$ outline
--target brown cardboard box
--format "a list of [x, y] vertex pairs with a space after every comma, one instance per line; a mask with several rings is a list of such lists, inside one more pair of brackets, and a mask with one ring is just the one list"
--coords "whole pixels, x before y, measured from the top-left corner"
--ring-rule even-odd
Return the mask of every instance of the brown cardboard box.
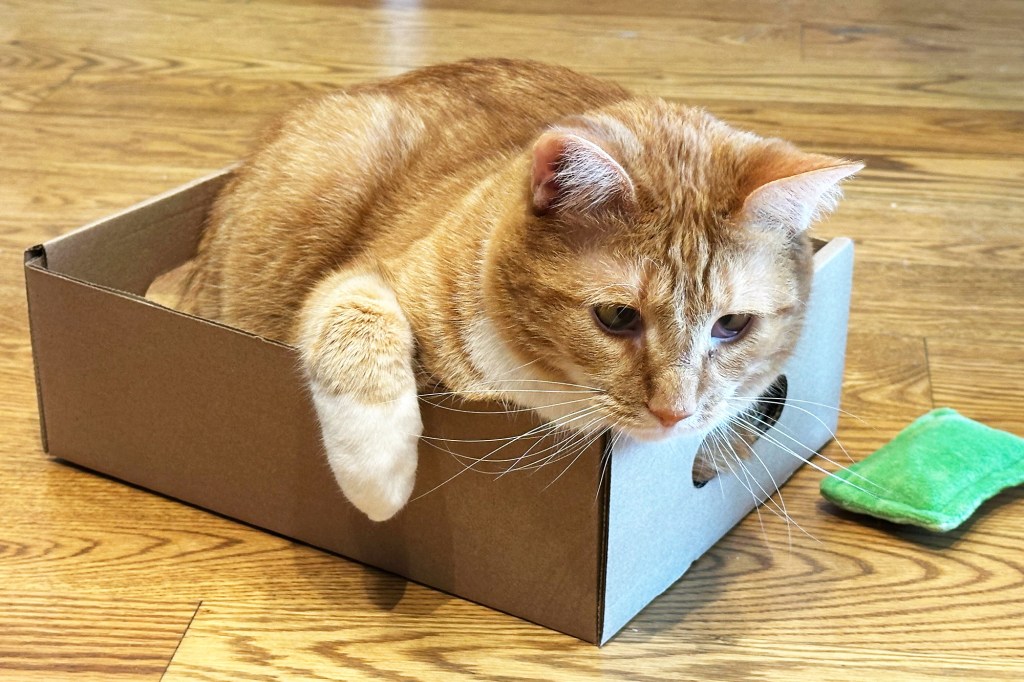
[[[778, 423], [755, 445], [754, 478], [728, 474], [699, 490], [691, 482], [696, 438], [655, 444], [622, 442], [613, 449], [602, 437], [573, 458], [542, 469], [500, 476], [466, 469], [464, 456], [488, 456], [501, 438], [524, 434], [538, 424], [527, 412], [507, 414], [494, 405], [463, 406], [477, 415], [424, 403], [425, 434], [414, 501], [393, 520], [377, 525], [358, 514], [338, 492], [321, 450], [318, 428], [293, 348], [163, 307], [141, 297], [155, 277], [192, 257], [208, 207], [228, 173], [222, 171], [27, 251], [25, 267], [43, 446], [52, 455], [372, 565], [595, 643], [604, 643], [737, 522], [801, 464], [780, 445], [806, 455], [827, 442], [836, 423], [836, 411], [799, 400], [837, 406], [843, 366], [853, 247], [845, 238], [822, 245], [815, 257], [816, 274], [807, 327], [814, 330], [813, 342], [805, 335], [786, 371], [790, 400]], [[502, 447], [487, 460], [497, 463], [551, 446], [553, 441], [526, 436]]]

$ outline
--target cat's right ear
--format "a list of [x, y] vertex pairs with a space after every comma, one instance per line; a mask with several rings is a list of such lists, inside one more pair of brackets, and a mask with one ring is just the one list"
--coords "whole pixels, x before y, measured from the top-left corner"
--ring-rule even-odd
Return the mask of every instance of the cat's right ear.
[[841, 194], [839, 183], [864, 168], [864, 163], [851, 162], [815, 155], [791, 155], [766, 165], [757, 181], [759, 185], [746, 197], [741, 212], [744, 220], [753, 225], [799, 233], [809, 228], [811, 224], [834, 209]]
[[627, 172], [609, 153], [596, 143], [575, 134], [555, 131], [543, 134], [534, 145], [533, 154], [531, 194], [533, 211], [539, 215], [565, 210], [590, 213], [613, 204], [631, 203], [634, 199], [634, 186]]

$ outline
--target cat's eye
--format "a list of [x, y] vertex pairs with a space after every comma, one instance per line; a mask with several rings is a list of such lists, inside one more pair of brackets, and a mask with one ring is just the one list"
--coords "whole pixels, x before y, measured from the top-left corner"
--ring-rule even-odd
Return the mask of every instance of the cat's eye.
[[606, 332], [617, 335], [631, 335], [637, 333], [640, 329], [641, 320], [639, 311], [634, 308], [628, 306], [612, 304], [599, 304], [592, 308], [593, 315], [599, 326]]
[[712, 337], [724, 341], [730, 341], [739, 337], [750, 325], [754, 317], [749, 314], [729, 314], [721, 317], [714, 323], [711, 333]]

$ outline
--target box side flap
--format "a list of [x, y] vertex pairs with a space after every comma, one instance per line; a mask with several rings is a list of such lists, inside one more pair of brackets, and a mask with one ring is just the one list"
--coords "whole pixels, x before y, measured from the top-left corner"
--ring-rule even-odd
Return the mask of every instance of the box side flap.
[[613, 455], [613, 440], [606, 435], [602, 448], [601, 459], [601, 471], [598, 481], [598, 493], [600, 517], [598, 531], [597, 582], [595, 599], [597, 606], [594, 636], [586, 639], [600, 646], [608, 638], [604, 637], [606, 614], [607, 576], [610, 526], [609, 519], [612, 487], [611, 478], [613, 474], [611, 464], [611, 459]]
[[142, 295], [157, 276], [188, 260], [193, 256], [202, 232], [206, 213], [215, 195], [230, 178], [231, 168], [223, 170], [141, 203], [125, 211], [82, 227], [45, 243], [46, 267], [51, 270], [87, 282]]
[[654, 598], [684, 574], [689, 566], [792, 474], [807, 459], [832, 438], [837, 422], [843, 371], [853, 263], [853, 245], [849, 239], [835, 239], [815, 253], [815, 273], [804, 329], [793, 356], [784, 369], [788, 382], [787, 402], [777, 422], [754, 446], [754, 455], [746, 460], [744, 470], [722, 474], [699, 490], [692, 485], [692, 463], [701, 440], [699, 436], [658, 443], [637, 443], [621, 439], [612, 457], [611, 496], [609, 506], [609, 543], [602, 643], [609, 639]]
[[845, 266], [835, 266], [833, 261], [849, 261], [850, 275], [852, 279], [852, 264], [854, 247], [852, 239], [844, 237], [837, 237], [822, 243], [815, 251], [813, 263], [814, 270], [816, 274], [826, 269], [836, 267], [841, 268]]
[[[406, 523], [416, 524], [415, 534], [436, 534], [443, 551], [424, 553], [423, 564], [434, 563], [428, 583], [596, 644], [605, 530], [602, 501], [598, 491], [605, 444], [604, 437], [581, 442], [571, 432], [561, 432], [553, 438], [532, 413], [506, 411], [500, 406], [484, 403], [459, 403], [455, 413], [451, 401], [423, 407], [424, 438], [421, 442], [415, 497], [427, 493], [402, 513]], [[452, 576], [445, 574], [455, 568], [458, 589], [447, 588]], [[406, 551], [416, 551], [415, 542]]]
[[37, 245], [27, 249], [24, 255], [24, 271], [29, 324], [30, 341], [32, 352], [40, 430], [41, 445], [44, 452], [49, 452], [48, 445], [42, 387], [41, 388], [36, 338], [36, 327], [32, 313], [33, 306], [32, 302], [33, 294], [32, 281], [35, 275], [32, 273], [46, 268], [46, 254], [43, 245]]
[[399, 516], [383, 524], [374, 524], [356, 512], [341, 496], [321, 451], [319, 431], [294, 350], [48, 270], [34, 268], [30, 287], [41, 392], [45, 403], [49, 448], [53, 455], [505, 611], [589, 641], [596, 641], [601, 518], [596, 492], [603, 446], [598, 441], [544, 468], [497, 476], [467, 469], [467, 464], [479, 459], [494, 472], [558, 453], [558, 443], [547, 437], [533, 441], [520, 436], [537, 424], [527, 414], [511, 414], [490, 405], [427, 405], [422, 412], [428, 438], [421, 447], [415, 499]]

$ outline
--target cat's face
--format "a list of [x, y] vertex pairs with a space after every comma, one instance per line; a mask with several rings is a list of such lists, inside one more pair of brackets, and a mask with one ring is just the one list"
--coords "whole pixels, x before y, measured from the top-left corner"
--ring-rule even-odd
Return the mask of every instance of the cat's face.
[[732, 130], [700, 112], [654, 102], [642, 109], [611, 112], [605, 120], [576, 121], [574, 127], [541, 137], [534, 153], [529, 216], [507, 234], [492, 268], [492, 308], [509, 344], [530, 363], [531, 373], [552, 388], [551, 395], [518, 397], [550, 419], [563, 420], [570, 427], [591, 430], [612, 427], [644, 440], [707, 430], [749, 407], [777, 376], [800, 335], [811, 276], [811, 250], [804, 231], [814, 215], [834, 199], [836, 182], [859, 168], [820, 156], [804, 155], [787, 145]]
[[686, 247], [665, 238], [659, 247], [654, 239], [637, 248], [625, 242], [585, 252], [564, 272], [566, 291], [575, 292], [561, 312], [562, 324], [552, 329], [548, 339], [555, 352], [551, 359], [572, 383], [599, 389], [601, 394], [592, 398], [606, 417], [605, 423], [644, 439], [708, 429], [748, 406], [776, 377], [799, 337], [810, 279], [809, 245], [802, 239], [791, 241], [739, 230], [713, 241], [697, 230], [681, 230]]

